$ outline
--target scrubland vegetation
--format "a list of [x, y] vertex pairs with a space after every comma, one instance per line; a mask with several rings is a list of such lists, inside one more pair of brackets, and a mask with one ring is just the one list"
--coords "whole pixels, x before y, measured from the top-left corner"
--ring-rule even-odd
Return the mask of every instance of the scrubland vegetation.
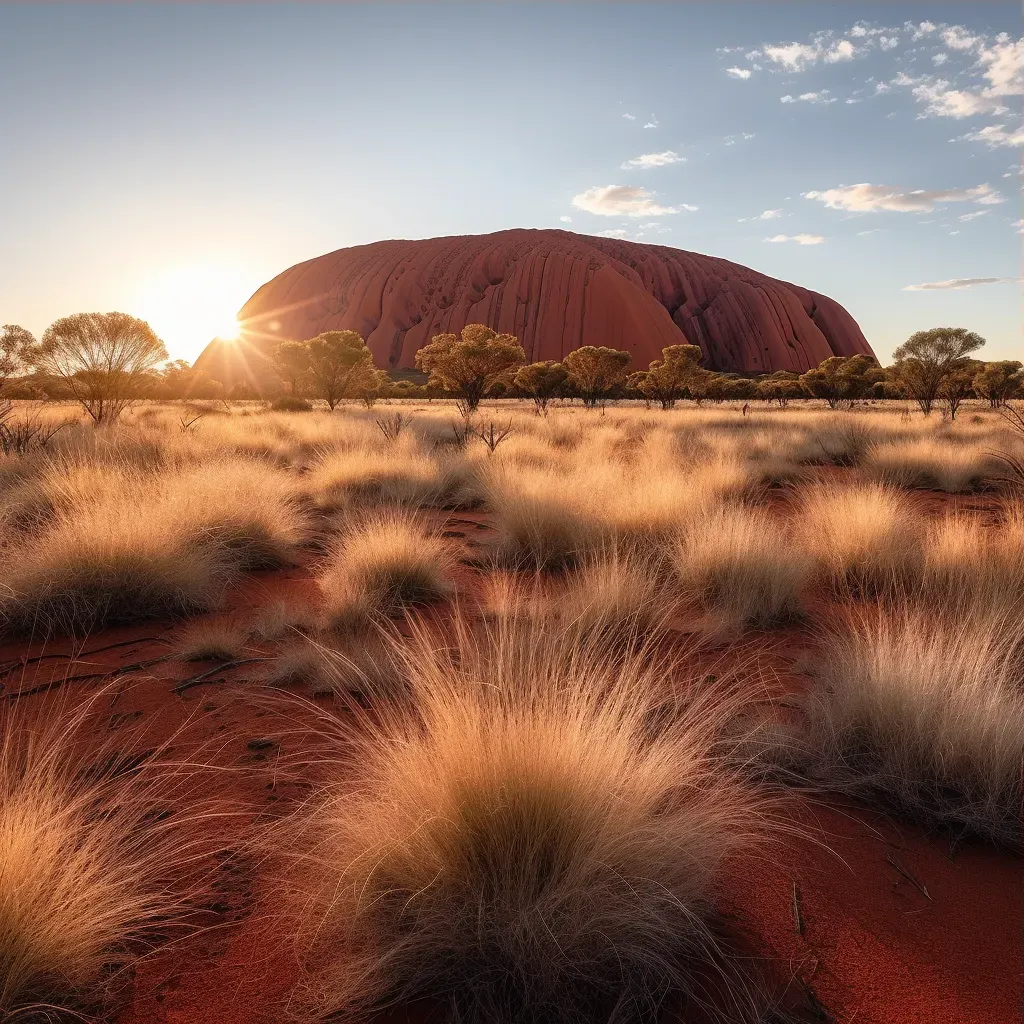
[[[292, 708], [280, 690], [334, 692], [344, 713], [315, 711], [319, 753], [299, 759], [315, 786], [293, 814], [258, 830], [280, 932], [292, 936], [309, 1019], [353, 1019], [377, 1005], [428, 996], [467, 1020], [633, 1020], [672, 992], [703, 1002], [702, 973], [722, 962], [713, 925], [717, 882], [733, 856], [780, 828], [790, 782], [825, 799], [838, 792], [924, 827], [1019, 850], [1024, 718], [1024, 497], [997, 454], [1021, 459], [1022, 439], [998, 410], [972, 403], [953, 421], [900, 405], [703, 406], [586, 408], [557, 401], [478, 403], [406, 402], [284, 413], [257, 403], [196, 407], [144, 402], [97, 426], [69, 405], [16, 406], [10, 415], [66, 423], [44, 443], [0, 459], [0, 630], [6, 644], [88, 635], [148, 619], [180, 621], [173, 657], [210, 662], [261, 661], [251, 677]], [[0, 782], [0, 988], [5, 1008], [87, 990], [166, 906], [159, 879], [177, 863], [140, 823], [154, 796], [130, 774], [91, 779], [55, 753], [72, 745], [78, 719], [31, 733], [15, 713], [5, 717]], [[279, 568], [307, 581], [315, 598], [298, 610], [283, 604], [247, 621], [187, 620], [231, 605], [231, 594], [256, 572], [268, 587]], [[797, 634], [808, 647], [807, 672], [787, 679], [786, 721], [743, 649]], [[733, 977], [734, 1005], [721, 1019], [758, 1019], [757, 1000]], [[117, 803], [116, 815], [93, 817], [96, 800]]]

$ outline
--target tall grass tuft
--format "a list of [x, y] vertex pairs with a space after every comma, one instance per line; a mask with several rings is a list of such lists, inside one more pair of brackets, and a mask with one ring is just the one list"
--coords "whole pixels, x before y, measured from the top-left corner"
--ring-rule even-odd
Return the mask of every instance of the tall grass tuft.
[[815, 758], [814, 771], [831, 786], [884, 802], [925, 823], [948, 826], [1012, 845], [1021, 842], [1022, 765], [1024, 761], [1024, 652], [1021, 611], [956, 618], [908, 607], [882, 617], [855, 619], [826, 645], [817, 681], [806, 702], [810, 742]]
[[353, 712], [324, 723], [324, 737], [333, 749], [321, 767], [326, 776], [316, 798], [286, 826], [286, 893], [295, 915], [300, 957], [306, 968], [311, 1015], [318, 1019], [352, 1020], [369, 1009], [423, 996], [447, 1000], [459, 1020], [480, 1022], [630, 1020], [655, 1006], [669, 989], [690, 987], [693, 966], [706, 964], [714, 949], [706, 923], [716, 873], [727, 855], [763, 830], [764, 806], [715, 755], [716, 740], [737, 699], [695, 690], [666, 717], [665, 667], [647, 648], [625, 655], [559, 630], [500, 616], [483, 628], [458, 615], [451, 640], [415, 624], [411, 644], [397, 649], [414, 699]]
[[166, 746], [147, 757], [135, 757], [108, 742], [96, 751], [96, 737], [106, 726], [100, 710], [111, 696], [106, 689], [76, 710], [51, 701], [31, 710], [9, 700], [0, 705], [0, 1019], [50, 1020], [61, 1011], [90, 1014], [102, 1010], [110, 992], [111, 969], [131, 966], [151, 932], [181, 924], [195, 901], [199, 861], [218, 844], [209, 834], [211, 806], [200, 803], [187, 783], [192, 773], [168, 763]]

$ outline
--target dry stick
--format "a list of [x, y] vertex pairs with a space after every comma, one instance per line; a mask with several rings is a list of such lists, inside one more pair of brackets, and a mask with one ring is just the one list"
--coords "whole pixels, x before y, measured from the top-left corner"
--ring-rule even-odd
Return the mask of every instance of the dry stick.
[[274, 660], [265, 656], [245, 659], [230, 661], [185, 680], [173, 687], [172, 693], [179, 695], [196, 686], [203, 685], [208, 681], [211, 676], [242, 666], [254, 663]]
[[887, 854], [886, 857], [888, 863], [901, 875], [909, 881], [930, 901], [932, 900], [927, 888], [911, 873], [902, 866], [891, 854]]
[[108, 671], [66, 677], [33, 687], [17, 691], [7, 695], [8, 699], [13, 700], [52, 691], [71, 683], [110, 678], [136, 671], [142, 670], [158, 663], [164, 662], [172, 659], [173, 655], [168, 655], [123, 666]]
[[792, 911], [796, 933], [802, 936], [804, 935], [804, 924], [801, 912], [801, 895], [798, 883], [794, 879], [792, 890]]
[[130, 646], [141, 643], [162, 641], [163, 637], [144, 637], [131, 640], [123, 641], [86, 651], [58, 654], [46, 654], [18, 660], [0, 668], [0, 676], [6, 675], [28, 665], [51, 659], [58, 659], [65, 658], [75, 661], [99, 653], [117, 648]]

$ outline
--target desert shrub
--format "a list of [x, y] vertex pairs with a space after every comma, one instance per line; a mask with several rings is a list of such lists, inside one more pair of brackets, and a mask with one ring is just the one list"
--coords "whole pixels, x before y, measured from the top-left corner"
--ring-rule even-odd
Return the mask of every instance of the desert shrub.
[[337, 630], [366, 626], [372, 618], [391, 615], [407, 607], [431, 602], [448, 596], [453, 591], [452, 574], [455, 564], [455, 556], [449, 544], [414, 517], [406, 514], [384, 512], [368, 517], [351, 525], [327, 558], [318, 580], [323, 596], [323, 607], [328, 625]]
[[[24, 704], [5, 701], [0, 707], [0, 1016], [5, 1020], [53, 1020], [63, 1010], [87, 1015], [102, 1009], [111, 967], [129, 968], [141, 952], [139, 941], [179, 924], [199, 890], [192, 888], [201, 879], [197, 869], [204, 853], [217, 848], [217, 840], [203, 840], [204, 829], [193, 826], [202, 819], [209, 830], [215, 811], [187, 788], [188, 773], [168, 764], [164, 747], [126, 771], [125, 760], [110, 743], [97, 751], [96, 736], [103, 736], [109, 689], [75, 709], [50, 700], [29, 711]], [[188, 791], [188, 813], [176, 806]]]
[[926, 823], [939, 823], [1007, 843], [1020, 843], [1021, 765], [1024, 761], [1024, 663], [1020, 642], [1020, 614], [952, 617], [925, 610], [901, 609], [885, 617], [855, 621], [826, 645], [815, 684], [805, 703], [814, 772], [832, 786], [887, 803]]
[[308, 400], [292, 395], [282, 395], [274, 400], [270, 407], [273, 412], [311, 412], [313, 408], [312, 403]]
[[412, 642], [398, 649], [414, 699], [351, 712], [323, 723], [329, 745], [318, 795], [278, 836], [284, 851], [283, 892], [294, 914], [299, 954], [307, 972], [311, 1016], [348, 1019], [377, 1006], [426, 995], [450, 1001], [456, 1018], [471, 1021], [554, 1021], [631, 1018], [651, 1010], [669, 988], [686, 988], [694, 965], [705, 965], [714, 947], [705, 923], [715, 876], [724, 858], [762, 828], [764, 806], [720, 761], [714, 751], [718, 731], [735, 708], [726, 696], [694, 690], [658, 730], [649, 726], [665, 695], [664, 668], [647, 650], [610, 660], [599, 645], [565, 642], [565, 635], [500, 617], [482, 631], [458, 616], [451, 640], [415, 627]]
[[230, 622], [214, 620], [194, 623], [188, 626], [174, 641], [174, 651], [177, 657], [185, 661], [202, 661], [206, 660], [229, 661], [238, 658], [245, 646], [245, 633], [236, 625]]
[[781, 624], [798, 617], [802, 611], [802, 594], [812, 568], [811, 560], [801, 548], [785, 538], [782, 526], [764, 511], [738, 506], [711, 506], [701, 510], [684, 523], [674, 545], [674, 563], [684, 596], [718, 616], [730, 627], [748, 625], [766, 627]]
[[909, 581], [919, 577], [922, 563], [921, 525], [906, 496], [877, 484], [840, 485], [829, 483], [806, 489], [802, 495], [799, 529], [802, 544], [815, 560], [820, 573], [839, 595], [881, 596], [906, 589]]

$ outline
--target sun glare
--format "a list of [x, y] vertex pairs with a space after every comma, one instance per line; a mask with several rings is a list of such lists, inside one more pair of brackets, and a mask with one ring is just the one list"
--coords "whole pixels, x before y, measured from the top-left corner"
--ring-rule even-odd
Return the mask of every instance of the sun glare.
[[209, 342], [215, 338], [237, 341], [242, 328], [236, 317], [237, 312], [260, 283], [240, 268], [217, 265], [180, 268], [166, 273], [153, 281], [140, 295], [136, 305], [136, 314], [147, 321], [166, 344], [170, 358], [194, 361]]

